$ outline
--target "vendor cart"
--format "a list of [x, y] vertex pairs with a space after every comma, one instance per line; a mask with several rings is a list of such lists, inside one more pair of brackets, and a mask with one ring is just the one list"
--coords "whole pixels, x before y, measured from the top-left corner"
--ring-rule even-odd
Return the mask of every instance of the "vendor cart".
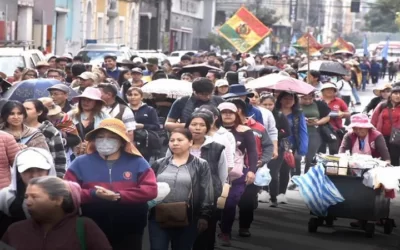
[[[360, 229], [365, 231], [367, 237], [371, 239], [374, 235], [376, 221], [383, 221], [384, 231], [385, 234], [391, 234], [394, 226], [394, 220], [389, 218], [390, 208], [390, 198], [385, 198], [385, 190], [381, 189], [373, 189], [364, 185], [363, 182], [363, 177], [355, 176], [353, 174], [354, 169], [348, 168], [348, 175], [341, 175], [329, 173], [326, 173], [329, 178], [341, 194], [345, 200], [328, 208], [328, 213], [326, 217], [311, 217], [308, 224], [308, 231], [312, 233], [316, 232], [318, 227], [324, 226], [324, 221], [326, 222], [326, 226], [332, 227], [335, 219], [338, 218], [354, 219], [360, 222]], [[340, 168], [337, 167], [339, 173]]]

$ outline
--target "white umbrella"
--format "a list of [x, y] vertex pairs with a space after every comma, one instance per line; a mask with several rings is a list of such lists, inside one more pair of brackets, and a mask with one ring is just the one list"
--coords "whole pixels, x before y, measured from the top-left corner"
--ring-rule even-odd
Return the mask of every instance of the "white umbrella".
[[190, 82], [180, 80], [172, 79], [159, 79], [150, 82], [146, 84], [141, 88], [144, 93], [149, 94], [164, 94], [171, 98], [177, 98], [190, 95], [192, 94], [192, 83]]

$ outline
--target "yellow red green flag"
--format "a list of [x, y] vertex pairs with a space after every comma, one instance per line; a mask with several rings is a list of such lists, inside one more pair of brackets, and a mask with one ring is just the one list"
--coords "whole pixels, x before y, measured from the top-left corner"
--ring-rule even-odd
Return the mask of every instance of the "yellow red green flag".
[[323, 49], [323, 46], [317, 42], [317, 40], [309, 33], [307, 33], [298, 39], [294, 45], [291, 45], [297, 50], [307, 53], [307, 48], [309, 43], [309, 48], [310, 54], [313, 54]]
[[245, 7], [241, 7], [228, 21], [219, 28], [219, 34], [232, 44], [239, 52], [243, 53], [247, 52], [261, 41], [270, 34], [272, 30], [266, 26]]
[[339, 50], [347, 51], [349, 52], [353, 52], [354, 50], [353, 46], [352, 46], [346, 41], [341, 37], [339, 37], [331, 46], [332, 50], [335, 52]]

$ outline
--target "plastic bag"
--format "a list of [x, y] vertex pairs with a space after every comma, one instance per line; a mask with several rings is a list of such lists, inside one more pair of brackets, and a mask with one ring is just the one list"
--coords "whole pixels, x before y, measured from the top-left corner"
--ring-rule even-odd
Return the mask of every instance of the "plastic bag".
[[258, 169], [256, 173], [255, 178], [254, 185], [262, 187], [264, 186], [268, 186], [271, 181], [272, 178], [270, 174], [270, 171], [266, 165], [264, 165], [264, 166]]
[[153, 208], [153, 207], [162, 202], [165, 198], [170, 192], [171, 190], [168, 184], [169, 183], [161, 182], [157, 182], [157, 192], [158, 190], [157, 196], [156, 198], [152, 200], [147, 202], [148, 206], [149, 209]]

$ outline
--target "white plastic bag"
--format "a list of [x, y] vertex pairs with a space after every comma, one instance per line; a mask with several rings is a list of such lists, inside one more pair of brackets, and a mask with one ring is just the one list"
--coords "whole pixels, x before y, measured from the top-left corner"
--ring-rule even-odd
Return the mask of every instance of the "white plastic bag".
[[155, 206], [163, 201], [168, 194], [169, 194], [171, 189], [170, 188], [168, 184], [169, 183], [161, 182], [157, 182], [158, 191], [157, 196], [156, 198], [152, 200], [147, 202], [149, 210]]
[[264, 186], [268, 186], [271, 181], [272, 178], [270, 174], [270, 171], [266, 165], [262, 166], [264, 167], [259, 168], [257, 172], [256, 173], [255, 178], [254, 185], [262, 187]]

